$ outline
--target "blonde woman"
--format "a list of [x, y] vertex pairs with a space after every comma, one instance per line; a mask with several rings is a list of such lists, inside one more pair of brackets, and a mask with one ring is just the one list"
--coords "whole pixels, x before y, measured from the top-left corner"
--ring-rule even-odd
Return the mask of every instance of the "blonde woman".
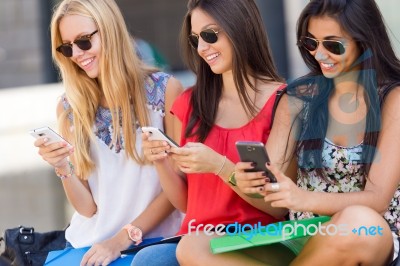
[[35, 142], [43, 159], [53, 166], [64, 187], [65, 193], [75, 212], [66, 233], [67, 245], [75, 248], [92, 246], [82, 259], [81, 265], [107, 265], [120, 255], [120, 251], [141, 242], [142, 237], [167, 236], [173, 235], [178, 229], [180, 224], [180, 214], [176, 212], [162, 191], [155, 167], [144, 160], [141, 149], [141, 127], [149, 125], [163, 129], [173, 138], [173, 120], [169, 111], [172, 103], [182, 90], [181, 84], [174, 78], [167, 74], [145, 67], [132, 49], [132, 42], [125, 23], [119, 9], [113, 0], [63, 0], [55, 10], [51, 24], [52, 52], [54, 60], [60, 71], [65, 89], [65, 93], [58, 104], [57, 113], [60, 133], [72, 145], [62, 142], [46, 145], [47, 139], [43, 138]]

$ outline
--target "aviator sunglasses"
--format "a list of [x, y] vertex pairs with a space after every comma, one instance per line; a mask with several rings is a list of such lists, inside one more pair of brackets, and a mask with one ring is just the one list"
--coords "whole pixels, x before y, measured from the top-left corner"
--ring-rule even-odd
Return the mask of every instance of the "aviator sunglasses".
[[318, 47], [319, 43], [323, 43], [322, 44], [327, 51], [336, 55], [341, 55], [345, 53], [345, 46], [341, 41], [335, 40], [318, 40], [314, 38], [303, 36], [299, 39], [299, 44], [309, 51], [314, 52]]
[[199, 36], [207, 43], [212, 44], [212, 43], [216, 43], [218, 40], [218, 33], [220, 32], [213, 29], [206, 29], [202, 31], [201, 31], [199, 35], [192, 33], [188, 37], [189, 42], [194, 49], [196, 49], [198, 48], [199, 40]]
[[91, 42], [91, 38], [94, 34], [98, 32], [98, 30], [96, 30], [90, 34], [82, 36], [70, 43], [65, 43], [61, 45], [56, 48], [56, 51], [61, 53], [66, 57], [72, 57], [73, 53], [73, 50], [72, 45], [75, 44], [82, 50], [85, 51], [91, 49], [92, 45]]

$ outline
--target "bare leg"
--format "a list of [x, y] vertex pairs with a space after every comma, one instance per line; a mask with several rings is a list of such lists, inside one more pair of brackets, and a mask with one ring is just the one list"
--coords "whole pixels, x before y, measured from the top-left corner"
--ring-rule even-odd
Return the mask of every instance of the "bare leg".
[[288, 265], [294, 256], [287, 248], [281, 245], [270, 245], [247, 249], [235, 252], [230, 252], [218, 254], [212, 254], [210, 250], [210, 240], [217, 236], [209, 236], [202, 234], [197, 235], [186, 235], [179, 243], [177, 249], [177, 257], [181, 266], [190, 265], [190, 266], [203, 265], [209, 266], [218, 265], [228, 265], [232, 266], [243, 265], [249, 266], [268, 265], [272, 265], [276, 266], [281, 265]]
[[[311, 238], [307, 243], [302, 251], [291, 265], [338, 265], [342, 266], [351, 265], [384, 265], [391, 260], [393, 245], [393, 238], [389, 227], [386, 221], [376, 211], [364, 206], [351, 206], [334, 215], [329, 223], [323, 225], [334, 224], [337, 229], [339, 225], [346, 226], [346, 230], [341, 230], [349, 233], [345, 235], [339, 233], [329, 236], [319, 234]], [[374, 228], [377, 230], [371, 229], [368, 233], [363, 228]], [[380, 226], [381, 235], [377, 232]], [[356, 228], [356, 231], [351, 231]]]

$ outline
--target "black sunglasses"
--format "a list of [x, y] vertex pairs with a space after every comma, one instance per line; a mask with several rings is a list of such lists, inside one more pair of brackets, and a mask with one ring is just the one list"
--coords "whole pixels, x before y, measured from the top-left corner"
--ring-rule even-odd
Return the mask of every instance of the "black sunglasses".
[[80, 37], [70, 43], [65, 43], [61, 45], [56, 48], [56, 51], [61, 53], [66, 57], [72, 57], [73, 53], [73, 51], [72, 46], [74, 42], [80, 49], [85, 51], [91, 49], [92, 45], [91, 42], [91, 38], [94, 34], [98, 32], [98, 30], [95, 30], [93, 33], [86, 35]]
[[210, 44], [214, 43], [218, 41], [218, 33], [220, 32], [213, 29], [206, 29], [202, 31], [201, 31], [199, 35], [193, 33], [188, 36], [188, 38], [189, 42], [194, 49], [196, 49], [198, 48], [199, 40], [199, 36], [206, 42]]
[[302, 36], [299, 41], [299, 44], [309, 51], [314, 52], [318, 47], [319, 43], [323, 43], [322, 44], [326, 50], [336, 55], [341, 55], [345, 53], [345, 46], [341, 41], [335, 40], [317, 40], [317, 39], [305, 36]]

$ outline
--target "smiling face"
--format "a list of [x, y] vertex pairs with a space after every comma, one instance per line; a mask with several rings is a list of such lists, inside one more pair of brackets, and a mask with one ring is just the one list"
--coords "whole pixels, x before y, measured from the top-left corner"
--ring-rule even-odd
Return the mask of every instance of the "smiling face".
[[[91, 44], [91, 48], [88, 50], [82, 50], [75, 44], [72, 45], [73, 55], [69, 58], [82, 69], [83, 69], [90, 78], [97, 78], [100, 72], [99, 65], [100, 56], [101, 52], [101, 44], [99, 32], [92, 36], [90, 40]], [[87, 17], [76, 15], [67, 15], [60, 20], [59, 29], [63, 44], [64, 43], [70, 43], [83, 36], [88, 35], [92, 33], [97, 30], [96, 25], [93, 20]]]
[[224, 32], [218, 25], [214, 19], [202, 10], [198, 8], [193, 10], [191, 17], [191, 33], [193, 34], [200, 35], [200, 32], [207, 29], [213, 29], [217, 34], [218, 40], [214, 43], [208, 43], [199, 36], [197, 51], [200, 57], [202, 57], [205, 62], [207, 62], [211, 69], [215, 74], [222, 74], [232, 70], [232, 51], [233, 53], [232, 45]]
[[336, 40], [341, 42], [345, 45], [345, 50], [343, 54], [338, 55], [328, 51], [320, 41], [316, 51], [310, 51], [311, 54], [319, 64], [324, 76], [328, 78], [334, 78], [347, 73], [351, 70], [353, 64], [359, 56], [360, 52], [355, 42], [350, 35], [345, 32], [344, 31], [336, 20], [327, 16], [320, 17], [311, 17], [309, 21], [308, 28], [309, 36], [318, 40]]

